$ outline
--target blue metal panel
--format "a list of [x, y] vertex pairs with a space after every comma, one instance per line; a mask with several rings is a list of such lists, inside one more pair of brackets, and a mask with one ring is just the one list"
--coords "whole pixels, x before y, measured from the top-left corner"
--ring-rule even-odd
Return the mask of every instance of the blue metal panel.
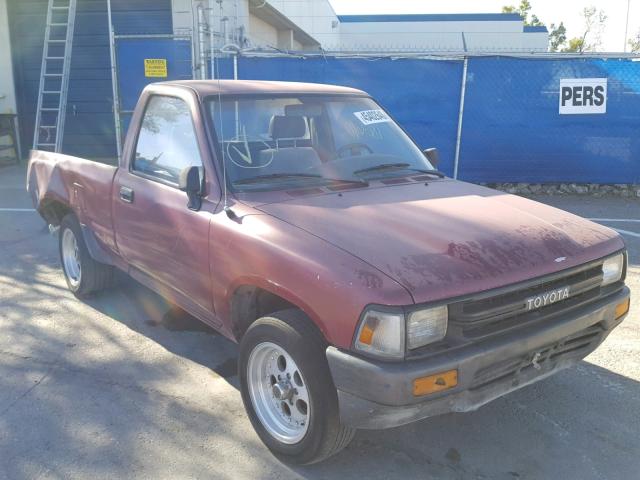
[[[78, 0], [74, 36], [66, 123], [63, 149], [65, 153], [99, 159], [115, 159], [115, 130], [113, 118], [107, 11], [107, 0]], [[47, 7], [47, 0], [16, 0], [8, 2], [17, 96], [23, 151], [28, 152], [31, 146], [40, 72]], [[171, 0], [111, 0], [114, 11], [114, 28], [117, 33], [172, 33]]]
[[[146, 85], [160, 81], [192, 79], [191, 43], [187, 40], [159, 39], [119, 39], [116, 44], [116, 60], [118, 67], [120, 101], [121, 111], [125, 112], [133, 110], [142, 91]], [[162, 59], [167, 59], [167, 78], [153, 78], [145, 77], [144, 62], [145, 58]], [[122, 117], [123, 123], [123, 136], [127, 132], [130, 115], [125, 113]]]
[[[557, 59], [471, 58], [469, 64], [460, 164], [460, 177], [471, 181], [494, 182], [555, 182], [640, 183], [640, 63], [622, 59]], [[559, 84], [561, 78], [608, 78], [607, 114], [577, 115], [559, 115]]]
[[548, 32], [548, 30], [546, 26], [525, 26], [524, 25], [523, 30], [525, 33], [542, 32]]
[[462, 74], [462, 61], [401, 59], [325, 58], [302, 59], [294, 58], [248, 58], [240, 57], [238, 69], [240, 79], [281, 80], [336, 84], [363, 89], [377, 99], [408, 132], [422, 148], [435, 146], [440, 150], [442, 162], [441, 169], [452, 174], [457, 125], [458, 103]]
[[171, 0], [111, 0], [112, 4], [112, 16], [114, 27], [115, 34], [169, 34], [173, 33]]
[[517, 13], [465, 13], [461, 14], [395, 14], [387, 15], [383, 14], [379, 15], [338, 15], [339, 22], [348, 23], [373, 22], [430, 22], [434, 21], [438, 22], [449, 21], [523, 21], [522, 17]]

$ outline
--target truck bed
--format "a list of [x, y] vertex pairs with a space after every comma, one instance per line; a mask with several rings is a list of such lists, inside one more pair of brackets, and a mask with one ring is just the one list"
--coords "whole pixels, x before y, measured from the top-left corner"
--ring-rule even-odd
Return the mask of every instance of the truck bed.
[[71, 207], [81, 223], [89, 227], [101, 243], [110, 249], [115, 249], [115, 240], [113, 228], [111, 199], [113, 180], [119, 167], [81, 158], [47, 151], [34, 150], [31, 154], [27, 179], [27, 189], [31, 196], [34, 206], [48, 223], [55, 225], [60, 217], [58, 209]]

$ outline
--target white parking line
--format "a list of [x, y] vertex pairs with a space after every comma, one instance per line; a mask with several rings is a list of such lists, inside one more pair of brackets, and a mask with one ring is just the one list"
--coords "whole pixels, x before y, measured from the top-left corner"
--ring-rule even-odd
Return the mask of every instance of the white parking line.
[[33, 212], [37, 211], [35, 209], [19, 208], [0, 208], [0, 212]]
[[620, 222], [627, 223], [625, 222], [636, 223], [640, 223], [640, 219], [629, 219], [609, 218], [589, 218], [589, 220], [594, 221], [615, 222]]
[[614, 230], [622, 234], [623, 234], [640, 238], [640, 233], [633, 232], [626, 230], [615, 228], [612, 227], [613, 229]]
[[[636, 219], [604, 218], [588, 218], [592, 221], [605, 222], [612, 222], [633, 223], [640, 223], [640, 219]], [[633, 232], [628, 230], [611, 227], [614, 230], [621, 234], [635, 237], [640, 238], [640, 233]]]

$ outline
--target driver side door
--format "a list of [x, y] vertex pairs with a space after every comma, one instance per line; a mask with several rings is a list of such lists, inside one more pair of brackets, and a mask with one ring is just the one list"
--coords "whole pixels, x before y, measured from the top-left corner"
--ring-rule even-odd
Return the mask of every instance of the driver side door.
[[187, 209], [187, 195], [177, 187], [180, 173], [186, 167], [198, 166], [204, 174], [202, 158], [190, 107], [185, 99], [161, 95], [153, 95], [148, 98], [128, 167], [119, 170], [114, 183], [114, 222], [117, 246], [123, 258], [128, 262], [131, 275], [191, 313], [203, 319], [214, 319], [208, 253], [208, 238], [212, 207], [210, 202], [204, 201], [199, 212]]

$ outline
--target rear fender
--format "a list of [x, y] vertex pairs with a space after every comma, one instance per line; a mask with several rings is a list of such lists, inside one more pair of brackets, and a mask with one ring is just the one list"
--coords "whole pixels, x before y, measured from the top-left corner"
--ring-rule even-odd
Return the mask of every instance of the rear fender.
[[118, 263], [110, 252], [101, 246], [94, 233], [88, 226], [81, 224], [81, 227], [85, 244], [89, 253], [94, 260], [100, 263], [110, 265], [117, 266]]

